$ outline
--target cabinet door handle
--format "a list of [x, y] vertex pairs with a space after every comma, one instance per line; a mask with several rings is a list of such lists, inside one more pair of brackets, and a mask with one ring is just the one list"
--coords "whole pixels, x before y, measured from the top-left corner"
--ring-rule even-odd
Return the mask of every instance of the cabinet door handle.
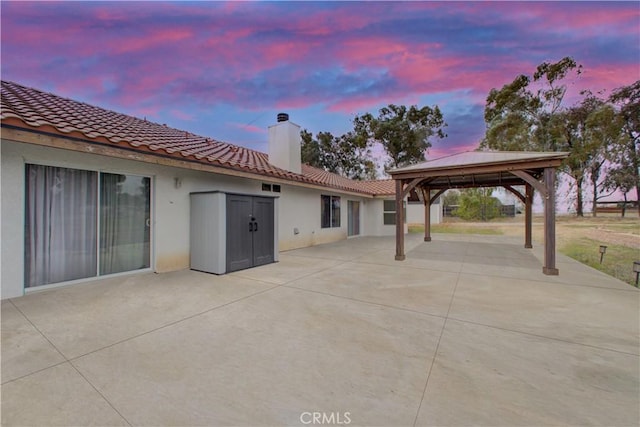
[[258, 231], [258, 223], [256, 222], [254, 222], [254, 231]]
[[249, 222], [249, 232], [253, 232], [254, 231], [253, 226], [253, 222]]

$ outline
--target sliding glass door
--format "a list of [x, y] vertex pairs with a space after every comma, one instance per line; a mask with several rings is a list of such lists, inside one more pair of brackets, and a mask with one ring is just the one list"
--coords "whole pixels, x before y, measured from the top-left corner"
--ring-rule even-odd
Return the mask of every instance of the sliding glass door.
[[150, 229], [149, 225], [150, 211], [150, 179], [146, 177], [101, 173], [100, 180], [100, 275], [109, 274], [146, 268], [150, 267]]
[[25, 287], [32, 287], [146, 268], [150, 268], [150, 178], [29, 164], [26, 168], [25, 268]]

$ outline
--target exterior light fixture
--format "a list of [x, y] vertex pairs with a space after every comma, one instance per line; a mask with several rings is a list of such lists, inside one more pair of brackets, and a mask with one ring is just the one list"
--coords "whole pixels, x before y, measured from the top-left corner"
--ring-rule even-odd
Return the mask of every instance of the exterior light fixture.
[[604, 256], [605, 252], [606, 254], [607, 246], [603, 245], [601, 245], [599, 246], [600, 260], [600, 264], [602, 264]]
[[633, 271], [636, 275], [636, 279], [635, 283], [636, 287], [638, 287], [640, 274], [640, 261], [634, 261], [633, 264]]

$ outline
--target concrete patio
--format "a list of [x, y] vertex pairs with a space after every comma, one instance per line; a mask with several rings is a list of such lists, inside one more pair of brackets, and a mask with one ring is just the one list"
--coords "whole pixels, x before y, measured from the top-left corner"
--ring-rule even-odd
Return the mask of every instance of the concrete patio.
[[24, 297], [2, 301], [2, 425], [244, 425], [313, 425], [314, 411], [335, 424], [390, 426], [434, 425], [443, 426], [491, 425], [518, 426], [575, 425], [637, 426], [640, 421], [639, 292], [632, 287], [560, 255], [558, 259], [559, 277], [542, 275], [541, 246], [526, 250], [519, 239], [492, 236], [434, 235], [434, 241], [425, 244], [417, 234], [407, 236], [405, 262], [393, 261], [394, 238], [360, 238], [283, 253], [279, 263], [220, 276], [191, 271], [123, 276], [29, 294]]

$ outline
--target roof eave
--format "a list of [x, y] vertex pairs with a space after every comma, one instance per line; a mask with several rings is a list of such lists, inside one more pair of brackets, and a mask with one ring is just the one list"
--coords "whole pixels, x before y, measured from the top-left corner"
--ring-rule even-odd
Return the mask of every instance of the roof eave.
[[48, 132], [43, 128], [33, 127], [16, 118], [9, 118], [1, 120], [2, 139], [18, 142], [74, 151], [144, 162], [148, 163], [159, 164], [187, 169], [198, 170], [225, 175], [235, 176], [268, 181], [283, 184], [336, 192], [343, 194], [367, 198], [373, 198], [376, 194], [371, 192], [348, 189], [341, 186], [322, 185], [306, 178], [302, 175], [298, 175], [296, 179], [281, 176], [256, 169], [246, 170], [231, 165], [217, 164], [200, 159], [175, 155], [149, 150], [142, 150], [106, 141], [86, 139], [82, 134], [66, 134], [58, 132]]

